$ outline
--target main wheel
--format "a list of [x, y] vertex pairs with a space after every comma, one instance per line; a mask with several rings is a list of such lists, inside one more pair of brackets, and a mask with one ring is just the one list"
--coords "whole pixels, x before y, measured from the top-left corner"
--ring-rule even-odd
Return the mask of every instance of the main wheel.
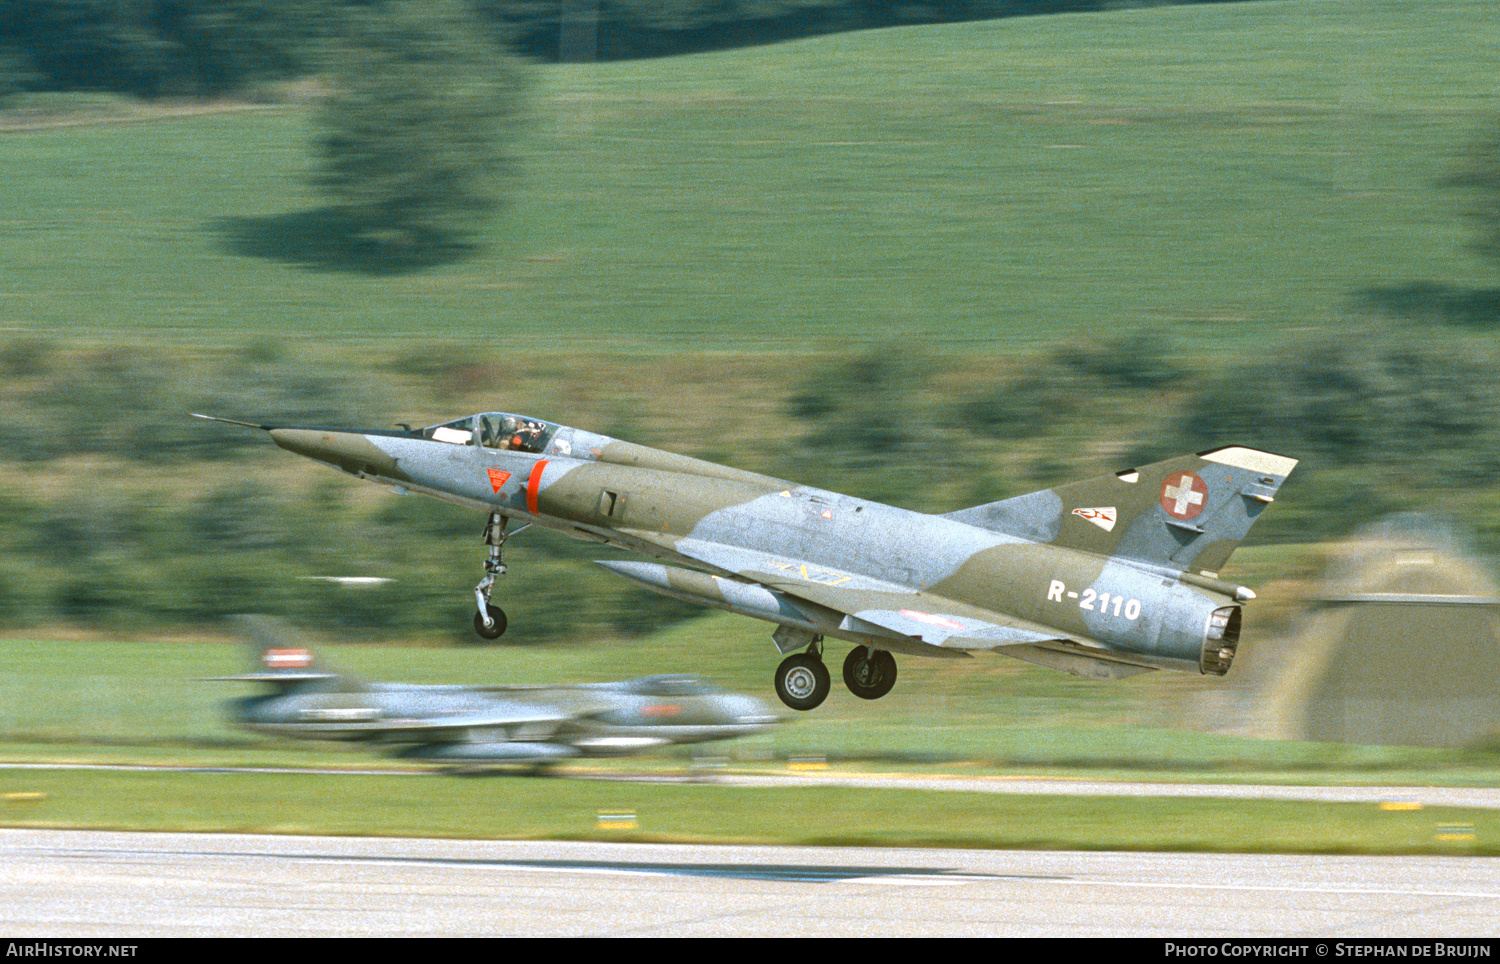
[[474, 629], [477, 634], [486, 639], [496, 639], [505, 633], [508, 623], [507, 617], [503, 610], [493, 606], [487, 606], [488, 615], [492, 622], [491, 626], [486, 626], [483, 619], [476, 611], [474, 618]]
[[858, 646], [847, 655], [843, 668], [843, 677], [847, 687], [855, 695], [863, 699], [871, 700], [880, 698], [890, 692], [896, 681], [897, 671], [895, 659], [887, 650], [877, 650], [870, 652], [865, 646]]
[[775, 674], [775, 685], [778, 696], [789, 707], [801, 711], [813, 710], [826, 699], [830, 689], [830, 675], [824, 663], [816, 657], [805, 653], [788, 656], [778, 667]]

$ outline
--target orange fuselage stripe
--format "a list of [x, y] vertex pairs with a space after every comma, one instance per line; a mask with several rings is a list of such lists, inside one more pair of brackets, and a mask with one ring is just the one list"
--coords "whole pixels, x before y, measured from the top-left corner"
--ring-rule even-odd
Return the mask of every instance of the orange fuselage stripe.
[[528, 512], [534, 515], [538, 514], [538, 507], [537, 500], [541, 478], [545, 467], [550, 460], [543, 460], [538, 461], [529, 474], [526, 492], [526, 503]]

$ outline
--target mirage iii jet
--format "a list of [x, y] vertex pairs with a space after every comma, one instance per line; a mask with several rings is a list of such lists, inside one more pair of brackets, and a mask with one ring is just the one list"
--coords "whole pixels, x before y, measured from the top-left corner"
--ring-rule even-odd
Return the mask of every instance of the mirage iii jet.
[[855, 644], [842, 666], [844, 682], [855, 695], [870, 700], [887, 694], [896, 680], [896, 654], [954, 658], [989, 650], [1084, 677], [1113, 680], [1163, 668], [1223, 675], [1233, 662], [1249, 589], [1217, 578], [1220, 570], [1297, 463], [1294, 459], [1245, 447], [1224, 447], [941, 515], [923, 514], [678, 455], [527, 416], [489, 411], [420, 429], [383, 430], [239, 424], [266, 430], [278, 446], [372, 481], [487, 512], [485, 576], [475, 588], [477, 633], [491, 639], [505, 632], [506, 616], [490, 602], [496, 578], [506, 571], [502, 553], [511, 526], [534, 524], [650, 556], [660, 562], [602, 561], [604, 568], [667, 596], [774, 622], [773, 642], [785, 658], [774, 673], [777, 693], [788, 706], [804, 711], [822, 704], [831, 686], [821, 647], [827, 637]]
[[392, 749], [399, 758], [450, 765], [524, 764], [543, 766], [574, 758], [623, 756], [671, 745], [716, 741], [765, 732], [779, 720], [756, 699], [721, 690], [689, 676], [664, 675], [619, 682], [537, 686], [431, 685], [364, 681], [323, 666], [305, 643], [269, 619], [243, 617], [259, 666], [255, 671], [212, 680], [263, 683], [270, 691], [231, 702], [230, 720], [248, 730], [297, 739], [364, 742]]

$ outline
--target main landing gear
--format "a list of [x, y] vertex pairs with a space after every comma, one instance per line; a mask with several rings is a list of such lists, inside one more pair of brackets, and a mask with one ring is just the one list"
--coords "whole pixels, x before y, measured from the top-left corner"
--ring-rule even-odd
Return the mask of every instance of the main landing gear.
[[490, 604], [491, 593], [496, 579], [507, 572], [508, 568], [503, 561], [503, 548], [508, 535], [506, 530], [508, 521], [497, 512], [491, 512], [484, 531], [484, 540], [489, 549], [488, 557], [485, 562], [485, 576], [474, 588], [477, 610], [474, 620], [474, 631], [484, 639], [495, 640], [505, 633], [508, 623], [506, 615], [503, 610]]
[[[789, 707], [801, 711], [813, 710], [825, 700], [830, 690], [830, 673], [822, 658], [821, 636], [813, 636], [806, 651], [788, 656], [775, 671], [775, 685], [778, 696]], [[877, 699], [889, 693], [897, 679], [896, 661], [889, 652], [861, 645], [850, 652], [843, 665], [844, 683], [854, 695], [867, 700]]]
[[890, 652], [857, 645], [847, 656], [843, 666], [843, 677], [847, 687], [854, 695], [867, 700], [877, 699], [889, 693], [896, 681], [897, 671], [896, 661]]
[[778, 667], [775, 674], [776, 691], [781, 700], [789, 707], [801, 711], [813, 710], [826, 699], [830, 689], [830, 675], [820, 656], [809, 652], [796, 654], [786, 658]]

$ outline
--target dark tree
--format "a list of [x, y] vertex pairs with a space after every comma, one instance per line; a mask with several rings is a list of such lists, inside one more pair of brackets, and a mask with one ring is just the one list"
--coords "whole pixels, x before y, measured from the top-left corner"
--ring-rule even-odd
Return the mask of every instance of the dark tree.
[[8, 62], [25, 68], [25, 89], [110, 91], [145, 96], [203, 96], [233, 93], [262, 80], [300, 76], [312, 70], [323, 40], [342, 17], [345, 0], [0, 0], [0, 85]]
[[321, 170], [316, 179], [353, 235], [386, 248], [428, 248], [465, 243], [500, 206], [508, 164], [508, 143], [518, 111], [523, 77], [519, 65], [485, 36], [466, 6], [456, 3], [402, 2], [372, 7], [351, 16], [348, 38], [331, 78], [333, 89], [321, 108]]
[[1488, 137], [1473, 145], [1466, 151], [1464, 165], [1460, 172], [1448, 181], [1449, 185], [1467, 190], [1472, 198], [1468, 212], [1480, 229], [1480, 237], [1475, 247], [1491, 259], [1500, 260], [1500, 129]]

